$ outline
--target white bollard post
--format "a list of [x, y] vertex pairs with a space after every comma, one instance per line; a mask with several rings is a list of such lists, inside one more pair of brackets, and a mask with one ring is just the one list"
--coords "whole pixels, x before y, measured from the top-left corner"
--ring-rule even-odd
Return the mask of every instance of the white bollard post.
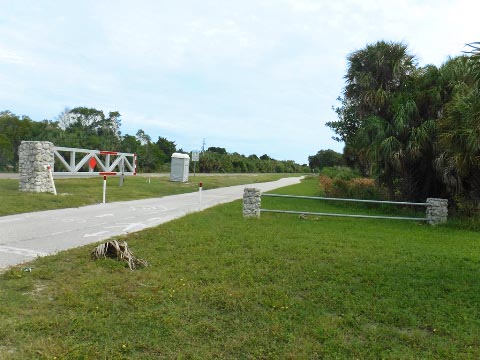
[[202, 196], [203, 184], [201, 181], [199, 184], [199, 202], [201, 205], [202, 201]]
[[122, 160], [120, 164], [121, 175], [120, 177], [119, 186], [122, 187], [123, 187], [124, 181], [124, 160], [122, 157]]
[[106, 184], [107, 176], [104, 176], [103, 179], [103, 204], [107, 203], [106, 202]]
[[54, 195], [57, 195], [57, 193], [53, 177], [52, 170], [50, 165], [47, 166], [47, 167], [49, 175], [49, 178], [51, 182], [53, 190]]

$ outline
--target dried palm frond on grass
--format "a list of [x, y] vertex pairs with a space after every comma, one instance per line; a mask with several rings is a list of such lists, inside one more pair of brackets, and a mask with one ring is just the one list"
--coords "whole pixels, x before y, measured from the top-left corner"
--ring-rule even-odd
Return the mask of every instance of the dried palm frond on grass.
[[117, 260], [126, 262], [131, 270], [148, 266], [148, 262], [144, 260], [136, 258], [131, 252], [126, 242], [121, 242], [120, 244], [117, 240], [113, 240], [99, 245], [92, 251], [91, 255], [93, 259], [106, 258], [116, 258]]

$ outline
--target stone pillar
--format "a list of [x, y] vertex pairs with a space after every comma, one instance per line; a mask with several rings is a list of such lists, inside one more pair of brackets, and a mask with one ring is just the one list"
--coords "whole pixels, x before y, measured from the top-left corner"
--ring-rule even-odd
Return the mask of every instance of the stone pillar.
[[432, 225], [435, 225], [447, 222], [448, 210], [448, 199], [431, 198], [427, 198], [426, 202], [427, 204], [426, 215], [428, 223]]
[[243, 217], [255, 217], [260, 218], [261, 198], [261, 190], [254, 188], [245, 188], [243, 198]]
[[54, 147], [53, 143], [45, 141], [22, 141], [19, 147], [19, 176], [20, 174], [19, 187], [19, 191], [36, 192], [53, 192], [53, 187], [48, 174], [47, 166], [50, 165], [53, 172], [54, 158]]

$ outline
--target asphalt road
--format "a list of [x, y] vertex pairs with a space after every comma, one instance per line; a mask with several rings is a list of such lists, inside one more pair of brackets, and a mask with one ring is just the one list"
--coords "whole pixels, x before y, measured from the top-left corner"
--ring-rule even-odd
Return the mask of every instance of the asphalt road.
[[[0, 269], [25, 262], [40, 256], [45, 256], [64, 250], [104, 240], [116, 235], [126, 234], [161, 224], [193, 212], [200, 211], [218, 204], [230, 202], [242, 198], [244, 187], [253, 187], [258, 188], [262, 191], [266, 191], [300, 182], [301, 177], [290, 177], [271, 182], [221, 188], [192, 193], [140, 200], [93, 205], [78, 208], [62, 209], [29, 213], [0, 217]], [[239, 217], [243, 211], [239, 208]]]

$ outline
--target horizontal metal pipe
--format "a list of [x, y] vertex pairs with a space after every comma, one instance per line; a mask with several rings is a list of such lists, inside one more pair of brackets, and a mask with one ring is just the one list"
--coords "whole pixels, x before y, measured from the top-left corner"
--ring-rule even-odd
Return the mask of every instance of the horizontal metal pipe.
[[402, 205], [424, 206], [428, 206], [428, 203], [401, 202], [388, 201], [372, 200], [351, 199], [339, 198], [318, 197], [304, 196], [286, 195], [274, 194], [268, 194], [264, 193], [260, 196], [275, 197], [293, 198], [306, 199], [328, 200], [337, 201], [348, 201], [352, 202], [373, 203], [385, 204]]
[[277, 210], [264, 209], [260, 209], [261, 212], [281, 213], [292, 214], [313, 215], [326, 216], [343, 217], [364, 218], [381, 219], [404, 220], [427, 221], [427, 218], [403, 217], [391, 217], [385, 216], [363, 215], [343, 214], [325, 213], [309, 212], [299, 211]]

